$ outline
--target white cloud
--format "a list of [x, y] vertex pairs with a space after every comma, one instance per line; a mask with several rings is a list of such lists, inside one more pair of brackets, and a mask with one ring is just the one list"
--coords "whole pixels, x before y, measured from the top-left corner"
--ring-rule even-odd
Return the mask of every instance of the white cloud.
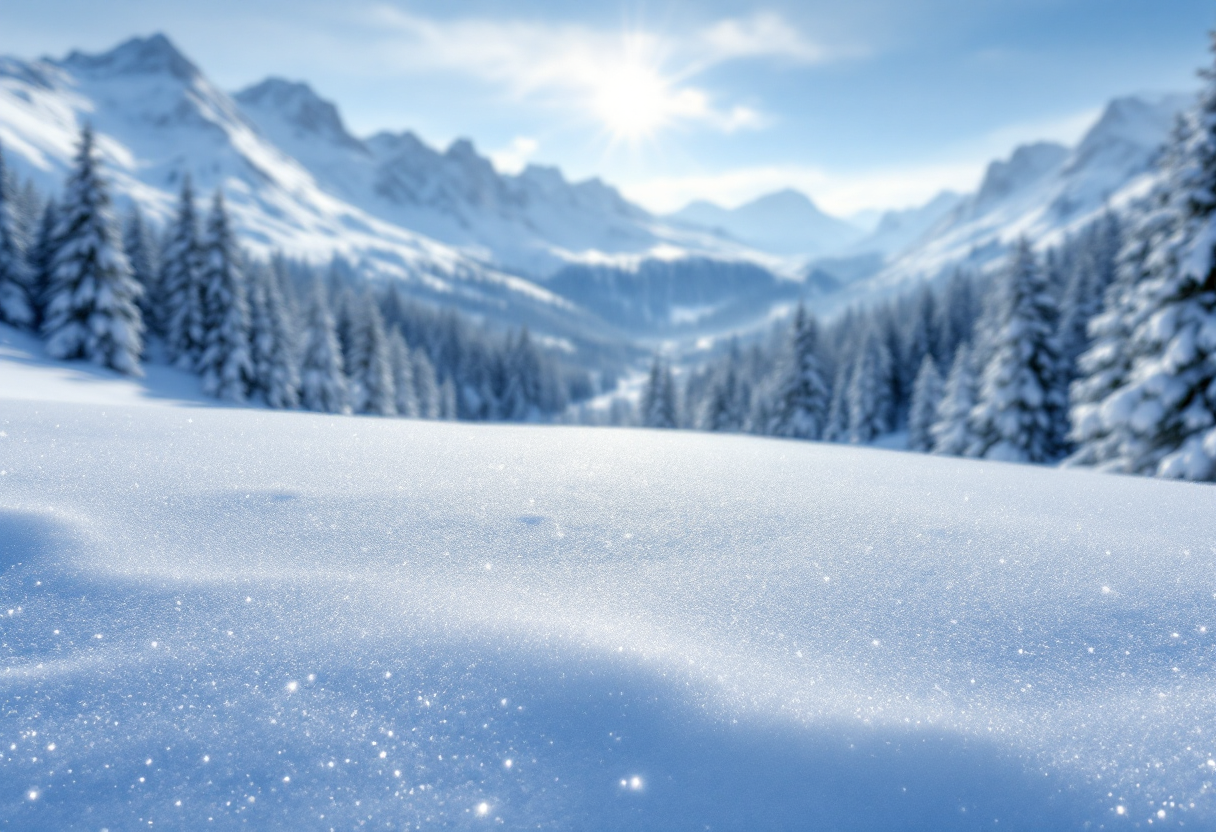
[[533, 138], [520, 136], [514, 138], [508, 147], [490, 153], [490, 158], [496, 170], [501, 173], [508, 174], [518, 174], [525, 168], [530, 159], [534, 157], [539, 148], [539, 143]]
[[762, 11], [746, 19], [728, 19], [716, 22], [699, 33], [699, 39], [715, 61], [754, 57], [782, 57], [805, 63], [815, 63], [827, 60], [830, 54], [824, 46], [808, 41], [799, 31], [778, 15]]
[[503, 87], [510, 96], [575, 109], [604, 123], [609, 131], [630, 139], [680, 121], [728, 132], [765, 127], [769, 120], [752, 105], [722, 102], [692, 79], [710, 67], [741, 59], [781, 58], [810, 63], [827, 59], [828, 51], [810, 42], [780, 16], [765, 12], [746, 19], [725, 19], [682, 37], [641, 30], [609, 32], [580, 25], [536, 21], [475, 18], [439, 20], [380, 5], [372, 8], [368, 22], [391, 36], [380, 43], [379, 57], [402, 70], [447, 70]]

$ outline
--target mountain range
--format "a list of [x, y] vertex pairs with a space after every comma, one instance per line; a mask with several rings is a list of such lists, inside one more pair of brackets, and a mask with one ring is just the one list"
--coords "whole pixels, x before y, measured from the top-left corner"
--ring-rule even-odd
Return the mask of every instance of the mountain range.
[[652, 215], [598, 179], [570, 183], [557, 168], [532, 165], [515, 175], [501, 173], [466, 139], [437, 150], [409, 131], [357, 137], [347, 129], [338, 108], [303, 83], [271, 78], [230, 95], [218, 88], [163, 35], [132, 39], [105, 53], [27, 60], [0, 57], [0, 141], [14, 167], [46, 191], [58, 188], [69, 165], [80, 124], [92, 122], [119, 202], [136, 202], [157, 222], [169, 218], [183, 176], [189, 175], [202, 195], [222, 186], [245, 245], [259, 255], [280, 251], [321, 264], [337, 256], [371, 279], [403, 281], [423, 301], [452, 305], [493, 322], [528, 325], [552, 343], [582, 355], [647, 339], [714, 334], [769, 320], [775, 309], [802, 295], [827, 308], [939, 275], [958, 263], [989, 267], [1018, 234], [1050, 243], [1108, 206], [1117, 208], [1145, 190], [1154, 156], [1184, 100], [1181, 96], [1119, 98], [1111, 104], [1075, 149], [1049, 143], [1027, 145], [990, 165], [978, 190], [970, 195], [943, 193], [922, 207], [884, 213], [872, 231], [826, 213], [801, 193], [787, 189], [731, 210], [699, 201], [668, 217]]

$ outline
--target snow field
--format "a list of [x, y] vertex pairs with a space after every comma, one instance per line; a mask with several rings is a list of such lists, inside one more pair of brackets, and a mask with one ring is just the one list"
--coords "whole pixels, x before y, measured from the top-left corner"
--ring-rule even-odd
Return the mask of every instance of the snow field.
[[1042, 829], [1200, 826], [1216, 819], [1216, 705], [1211, 666], [1216, 610], [1212, 521], [1216, 492], [1209, 487], [804, 443], [683, 433], [469, 425], [238, 410], [17, 401], [0, 400], [0, 815], [16, 829], [253, 828], [848, 829]]

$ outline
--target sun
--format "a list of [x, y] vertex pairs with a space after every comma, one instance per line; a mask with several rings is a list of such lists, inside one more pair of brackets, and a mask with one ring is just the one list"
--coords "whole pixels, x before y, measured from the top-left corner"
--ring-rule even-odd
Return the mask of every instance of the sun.
[[635, 143], [652, 136], [675, 116], [675, 100], [669, 83], [654, 66], [648, 65], [634, 58], [627, 58], [618, 64], [604, 68], [595, 85], [593, 109], [615, 139]]

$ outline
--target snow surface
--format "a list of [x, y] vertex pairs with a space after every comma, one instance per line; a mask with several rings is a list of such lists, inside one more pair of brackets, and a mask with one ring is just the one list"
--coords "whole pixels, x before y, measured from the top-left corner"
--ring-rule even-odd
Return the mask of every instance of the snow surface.
[[217, 408], [156, 407], [36, 400], [64, 382], [21, 377], [5, 366], [0, 404], [0, 820], [15, 829], [251, 828], [768, 829], [1118, 829], [1216, 825], [1216, 694], [1212, 666], [1216, 621], [1215, 491], [1211, 487], [751, 437], [632, 430], [474, 425]]

